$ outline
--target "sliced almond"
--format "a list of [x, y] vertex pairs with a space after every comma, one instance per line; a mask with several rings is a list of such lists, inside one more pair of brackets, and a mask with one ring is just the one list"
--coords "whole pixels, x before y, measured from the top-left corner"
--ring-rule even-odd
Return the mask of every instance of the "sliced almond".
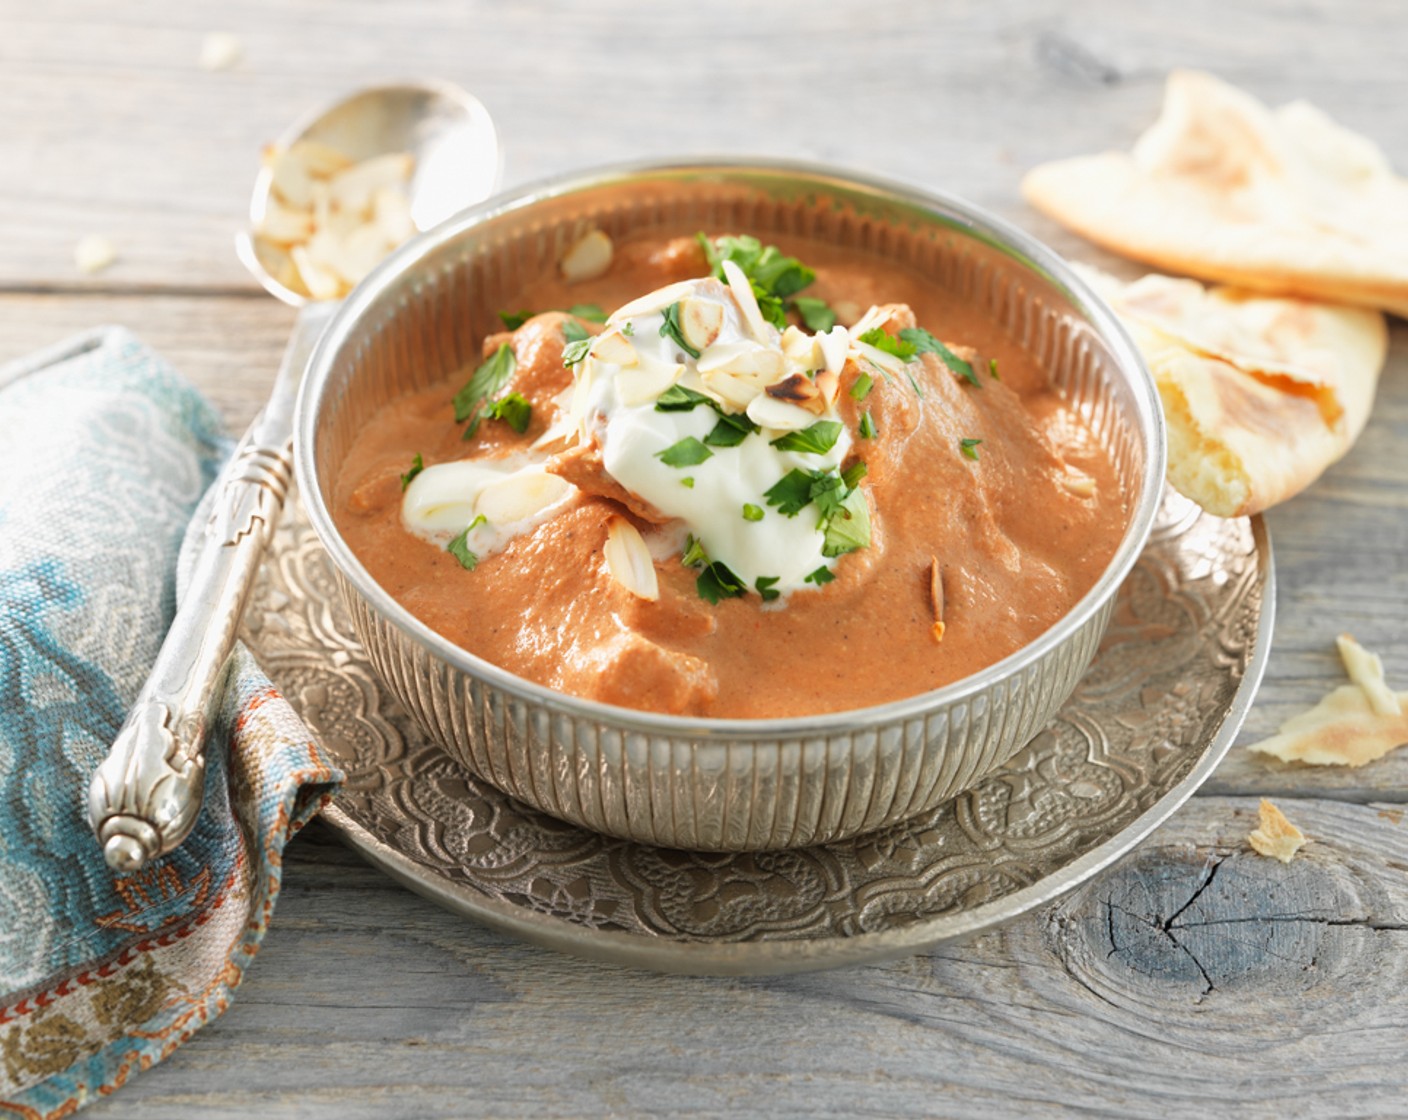
[[882, 326], [889, 318], [889, 313], [877, 305], [871, 305], [849, 329], [849, 333], [853, 338], [857, 338], [862, 334], [873, 328]]
[[416, 228], [412, 217], [409, 199], [405, 191], [394, 187], [382, 187], [373, 194], [373, 220], [390, 246], [397, 247], [415, 234]]
[[208, 71], [221, 71], [231, 69], [241, 60], [243, 53], [243, 44], [239, 37], [231, 33], [223, 32], [214, 32], [206, 35], [202, 42], [199, 60], [201, 68]]
[[804, 408], [811, 412], [818, 412], [824, 407], [820, 399], [820, 392], [812, 380], [801, 374], [793, 374], [778, 382], [770, 385], [766, 389], [767, 395], [775, 399]]
[[817, 346], [816, 339], [795, 326], [789, 325], [782, 335], [780, 345], [785, 356], [791, 361], [795, 362], [809, 370], [816, 368]]
[[846, 328], [838, 324], [829, 331], [816, 335], [816, 344], [827, 371], [839, 374], [844, 366], [850, 347], [850, 335]]
[[389, 187], [405, 190], [414, 169], [414, 157], [404, 152], [394, 152], [374, 157], [357, 163], [334, 175], [329, 182], [332, 202], [337, 208], [359, 214], [367, 214], [371, 209], [372, 200], [378, 190]]
[[310, 296], [316, 300], [338, 299], [344, 292], [345, 286], [341, 279], [332, 271], [313, 260], [305, 246], [296, 244], [289, 252], [300, 277]]
[[599, 361], [623, 367], [636, 365], [639, 359], [635, 347], [620, 331], [612, 329], [595, 338], [590, 350], [592, 357]]
[[767, 342], [771, 340], [771, 334], [767, 323], [763, 318], [750, 282], [738, 265], [730, 260], [724, 260], [721, 265], [729, 287], [751, 333], [759, 342]]
[[764, 393], [757, 396], [748, 404], [746, 412], [749, 418], [763, 428], [780, 431], [800, 431], [812, 425], [815, 421], [815, 416], [805, 409], [770, 396]]
[[902, 376], [905, 371], [905, 363], [895, 356], [853, 337], [851, 341], [851, 352], [865, 359], [875, 366], [896, 376]]
[[945, 613], [945, 594], [942, 568], [936, 557], [931, 557], [931, 565], [929, 571], [929, 595], [933, 620], [931, 627], [931, 633], [936, 643], [941, 643], [946, 632]]
[[1396, 694], [1387, 686], [1381, 657], [1365, 649], [1350, 635], [1346, 633], [1337, 636], [1337, 646], [1349, 677], [1364, 693], [1372, 710], [1381, 715], [1402, 715], [1402, 707]]
[[816, 375], [814, 382], [823, 405], [828, 409], [834, 404], [839, 390], [839, 375], [829, 370], [823, 370]]
[[117, 260], [117, 248], [109, 238], [99, 235], [89, 235], [80, 239], [75, 246], [74, 257], [76, 266], [82, 273], [93, 274], [104, 270]]
[[763, 393], [763, 385], [758, 379], [741, 377], [727, 371], [715, 370], [700, 375], [707, 391], [725, 404], [741, 411], [747, 409], [752, 402]]
[[724, 321], [724, 308], [719, 302], [693, 297], [689, 297], [679, 301], [678, 316], [681, 333], [686, 341], [697, 350], [701, 351], [713, 344], [721, 332]]
[[619, 308], [610, 315], [608, 322], [613, 323], [660, 312], [672, 304], [687, 298], [697, 290], [699, 281], [681, 281], [663, 287], [631, 301]]
[[318, 229], [327, 228], [332, 224], [333, 215], [330, 189], [326, 181], [316, 180], [312, 184], [311, 192], [312, 200], [312, 213], [314, 226]]
[[724, 372], [737, 376], [760, 381], [760, 387], [783, 376], [785, 372], [785, 359], [779, 350], [760, 346], [747, 340], [714, 345], [701, 355], [696, 364], [701, 374]]
[[561, 500], [572, 488], [571, 483], [538, 467], [522, 470], [487, 485], [481, 490], [475, 504], [475, 511], [496, 526], [505, 526], [531, 518]]
[[571, 283], [581, 282], [599, 277], [607, 271], [613, 259], [613, 244], [609, 236], [599, 229], [592, 229], [570, 247], [560, 261], [560, 268], [564, 279]]
[[684, 370], [684, 366], [657, 362], [641, 362], [629, 368], [620, 369], [615, 375], [614, 382], [617, 396], [626, 407], [636, 407], [655, 400], [670, 387]]
[[314, 180], [307, 167], [297, 156], [293, 149], [278, 152], [273, 158], [271, 168], [272, 173], [271, 188], [280, 198], [292, 208], [302, 210], [311, 209], [313, 202], [312, 195]]
[[313, 215], [307, 211], [288, 208], [271, 195], [267, 200], [263, 216], [258, 224], [256, 232], [266, 240], [278, 244], [289, 245], [306, 241], [314, 232]]
[[319, 141], [308, 139], [296, 141], [287, 152], [307, 169], [308, 173], [316, 178], [326, 179], [354, 165], [354, 160], [338, 149]]
[[1069, 473], [1064, 475], [1058, 480], [1064, 489], [1074, 496], [1084, 499], [1088, 499], [1094, 496], [1096, 491], [1096, 483], [1094, 477], [1081, 473]]
[[633, 595], [648, 601], [656, 601], [659, 597], [658, 577], [650, 551], [639, 531], [625, 518], [613, 517], [608, 527], [608, 533], [603, 552], [608, 572], [617, 582]]

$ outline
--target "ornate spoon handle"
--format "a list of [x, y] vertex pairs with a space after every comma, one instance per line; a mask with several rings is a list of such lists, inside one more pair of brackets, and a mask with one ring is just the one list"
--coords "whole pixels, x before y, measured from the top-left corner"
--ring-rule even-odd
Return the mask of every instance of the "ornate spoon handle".
[[268, 403], [243, 437], [217, 483], [217, 495], [190, 584], [148, 678], [91, 783], [88, 800], [89, 820], [111, 868], [129, 873], [179, 845], [196, 822], [203, 796], [206, 736], [224, 684], [234, 640], [250, 590], [283, 505], [292, 476], [291, 441], [297, 387], [314, 345], [337, 305], [324, 303], [305, 306], [296, 322]]

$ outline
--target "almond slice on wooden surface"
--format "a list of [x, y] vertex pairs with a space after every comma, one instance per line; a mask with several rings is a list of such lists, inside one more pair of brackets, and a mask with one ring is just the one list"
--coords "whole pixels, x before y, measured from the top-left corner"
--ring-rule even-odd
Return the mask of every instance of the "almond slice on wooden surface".
[[608, 527], [608, 533], [603, 552], [608, 572], [619, 584], [632, 594], [648, 601], [656, 601], [659, 597], [658, 577], [650, 551], [639, 531], [625, 518], [613, 516]]

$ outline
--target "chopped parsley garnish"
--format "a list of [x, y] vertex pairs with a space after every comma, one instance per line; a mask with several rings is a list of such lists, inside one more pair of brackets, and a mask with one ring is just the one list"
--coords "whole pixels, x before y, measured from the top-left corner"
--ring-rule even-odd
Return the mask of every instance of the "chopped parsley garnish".
[[764, 246], [757, 238], [749, 236], [723, 236], [712, 240], [702, 233], [695, 235], [706, 255], [712, 275], [725, 280], [722, 265], [725, 260], [734, 261], [749, 280], [763, 317], [779, 329], [784, 329], [787, 325], [784, 301], [812, 283], [815, 278], [815, 272], [795, 258], [786, 256], [774, 246]]
[[666, 466], [679, 468], [698, 465], [712, 457], [712, 453], [707, 446], [695, 437], [690, 436], [682, 439], [668, 448], [655, 454]]
[[531, 404], [520, 394], [515, 392], [498, 399], [487, 402], [482, 415], [488, 418], [503, 420], [517, 433], [521, 435], [526, 431], [531, 419]]
[[861, 371], [854, 381], [849, 391], [849, 395], [853, 400], [862, 401], [867, 397], [873, 386], [873, 379], [868, 373]]
[[700, 351], [689, 343], [683, 335], [679, 321], [679, 305], [677, 301], [665, 308], [663, 315], [663, 322], [659, 331], [661, 337], [672, 339], [686, 354], [695, 359], [700, 357]]
[[705, 395], [674, 383], [656, 399], [655, 407], [657, 411], [667, 412], [672, 411], [689, 411], [701, 404], [713, 406], [715, 402]]
[[680, 480], [682, 486], [686, 488], [693, 489], [695, 484], [695, 480], [693, 476], [686, 476]]
[[599, 323], [605, 323], [607, 316], [603, 309], [597, 304], [575, 304], [567, 310], [568, 314], [587, 321]]
[[481, 513], [474, 518], [466, 528], [465, 533], [473, 532], [477, 527], [484, 524], [488, 524], [487, 516]]
[[498, 315], [507, 330], [516, 330], [537, 313], [530, 309], [521, 309], [517, 312], [499, 311]]
[[872, 439], [876, 437], [877, 431], [869, 410], [866, 410], [862, 415], [858, 425], [858, 433], [861, 438], [866, 439]]
[[858, 460], [841, 472], [841, 478], [845, 486], [853, 490], [868, 473], [868, 468], [864, 460]]
[[768, 576], [761, 576], [755, 582], [755, 588], [764, 602], [773, 601], [780, 597], [780, 592], [775, 589], [775, 585], [780, 581], [780, 577]]
[[771, 445], [780, 450], [814, 454], [825, 454], [833, 448], [843, 428], [841, 421], [818, 421], [805, 429], [786, 433], [777, 439], [771, 441]]
[[492, 356], [479, 366], [466, 384], [453, 398], [455, 422], [471, 421], [462, 438], [469, 439], [474, 436], [483, 417], [483, 410], [486, 400], [498, 393], [513, 375], [517, 364], [516, 357], [511, 347], [506, 343], [500, 345]]
[[871, 539], [871, 528], [868, 504], [863, 494], [857, 489], [851, 489], [843, 501], [837, 513], [830, 517], [827, 523], [822, 555], [829, 559], [869, 546]]
[[804, 582], [812, 583], [819, 587], [831, 582], [836, 578], [834, 574], [828, 567], [823, 565], [804, 577]]
[[690, 534], [686, 539], [686, 549], [680, 560], [685, 567], [702, 567], [696, 581], [696, 590], [700, 597], [715, 605], [722, 599], [744, 596], [747, 590], [741, 579], [724, 564], [711, 561], [701, 543]]
[[902, 331], [898, 339], [880, 327], [874, 327], [860, 335], [859, 341], [905, 361], [911, 360], [917, 352], [917, 346], [906, 337], [910, 332]]
[[472, 524], [450, 541], [446, 547], [446, 551], [453, 555], [465, 570], [472, 571], [477, 566], [479, 559], [477, 555], [468, 548], [466, 540], [468, 534], [474, 526]]
[[917, 396], [922, 399], [924, 395], [923, 389], [910, 371], [906, 370], [906, 375]]
[[998, 362], [996, 356], [989, 359], [989, 371], [991, 376], [996, 380], [1001, 380], [998, 368]]
[[984, 440], [975, 438], [964, 438], [960, 440], [960, 450], [962, 455], [972, 460], [977, 461], [979, 457], [977, 449]]
[[680, 562], [687, 567], [692, 567], [709, 562], [709, 558], [700, 541], [691, 534], [686, 537], [686, 547]]
[[634, 322], [627, 321], [620, 328], [622, 335], [629, 337], [634, 336], [635, 330]]
[[934, 353], [954, 372], [976, 387], [981, 387], [981, 383], [972, 367], [971, 363], [959, 357], [951, 349], [929, 332], [921, 328], [908, 328], [900, 332], [900, 338], [911, 344], [918, 353]]
[[563, 365], [571, 367], [585, 360], [589, 353], [592, 343], [592, 338], [588, 336], [568, 343], [564, 348], [562, 354]]
[[738, 445], [749, 435], [759, 430], [759, 426], [742, 413], [728, 413], [720, 411], [718, 421], [715, 426], [704, 438], [704, 444], [716, 447], [733, 447]]
[[797, 311], [807, 329], [813, 333], [830, 331], [836, 324], [838, 316], [823, 299], [799, 296], [791, 301], [791, 307]]
[[813, 473], [799, 469], [793, 469], [764, 493], [766, 504], [777, 507], [785, 516], [794, 517], [812, 500], [811, 491], [815, 479]]
[[568, 344], [579, 342], [585, 339], [589, 340], [592, 336], [580, 323], [573, 319], [567, 319], [562, 321], [562, 332], [565, 340]]
[[742, 515], [744, 520], [752, 522], [756, 522], [761, 521], [764, 517], [764, 510], [757, 505], [750, 503], [745, 503], [742, 507]]
[[422, 455], [418, 452], [414, 457], [410, 469], [401, 475], [400, 478], [402, 493], [406, 490], [412, 480], [425, 469]]

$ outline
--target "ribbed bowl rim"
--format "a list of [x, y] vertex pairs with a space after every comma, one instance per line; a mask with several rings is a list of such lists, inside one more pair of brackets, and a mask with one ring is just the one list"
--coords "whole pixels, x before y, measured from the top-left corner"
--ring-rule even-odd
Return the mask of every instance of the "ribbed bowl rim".
[[[704, 157], [685, 160], [633, 161], [561, 174], [514, 187], [462, 212], [412, 239], [388, 256], [345, 300], [326, 327], [311, 356], [301, 384], [296, 411], [294, 465], [301, 496], [311, 524], [332, 561], [371, 608], [437, 658], [464, 673], [520, 699], [634, 732], [720, 742], [746, 740], [769, 741], [829, 737], [924, 717], [1011, 679], [1057, 649], [1113, 596], [1143, 550], [1158, 511], [1165, 470], [1166, 434], [1155, 383], [1137, 348], [1109, 306], [1057, 253], [1015, 226], [954, 195], [934, 189], [811, 162], [761, 157]], [[808, 716], [759, 719], [704, 718], [643, 711], [581, 698], [526, 680], [448, 641], [402, 607], [371, 577], [338, 532], [318, 483], [313, 452], [319, 406], [340, 351], [366, 315], [375, 313], [383, 296], [416, 271], [428, 257], [488, 220], [565, 195], [664, 176], [755, 177], [760, 174], [807, 178], [816, 186], [868, 191], [889, 201], [937, 213], [946, 224], [1016, 257], [1027, 270], [1055, 284], [1101, 338], [1132, 388], [1145, 454], [1140, 498], [1117, 550], [1096, 583], [1064, 616], [1027, 645], [982, 670], [943, 687], [879, 705]]]

